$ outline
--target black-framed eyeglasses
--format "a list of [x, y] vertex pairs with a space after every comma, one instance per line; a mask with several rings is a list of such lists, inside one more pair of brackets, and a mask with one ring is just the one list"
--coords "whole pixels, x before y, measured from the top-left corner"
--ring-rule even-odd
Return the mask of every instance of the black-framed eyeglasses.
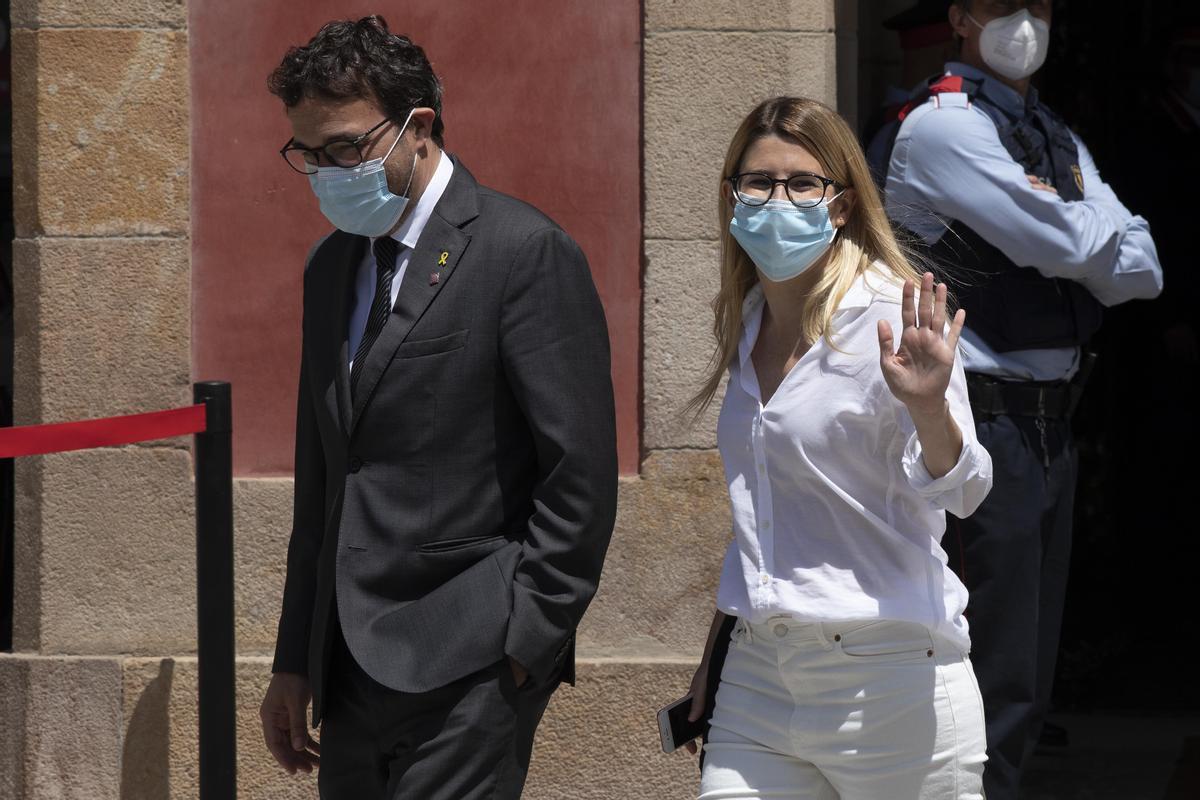
[[740, 202], [750, 206], [763, 206], [771, 199], [776, 185], [780, 184], [784, 186], [787, 199], [799, 208], [810, 208], [819, 205], [826, 197], [831, 186], [839, 189], [844, 188], [840, 183], [832, 179], [811, 173], [797, 173], [783, 179], [777, 179], [763, 173], [753, 172], [746, 172], [727, 177]]
[[320, 147], [310, 148], [297, 145], [293, 138], [279, 150], [280, 154], [292, 169], [303, 174], [316, 174], [323, 154], [327, 163], [344, 168], [356, 167], [362, 163], [363, 157], [361, 145], [369, 136], [392, 120], [386, 118], [355, 139], [331, 141]]

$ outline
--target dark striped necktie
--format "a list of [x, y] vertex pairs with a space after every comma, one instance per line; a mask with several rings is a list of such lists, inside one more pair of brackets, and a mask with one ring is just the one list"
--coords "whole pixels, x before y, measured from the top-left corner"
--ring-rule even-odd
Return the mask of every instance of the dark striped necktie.
[[391, 311], [391, 290], [399, 244], [391, 235], [377, 238], [373, 246], [377, 277], [375, 291], [365, 329], [354, 356], [350, 378], [351, 394], [353, 394], [365, 363], [367, 355], [386, 323]]

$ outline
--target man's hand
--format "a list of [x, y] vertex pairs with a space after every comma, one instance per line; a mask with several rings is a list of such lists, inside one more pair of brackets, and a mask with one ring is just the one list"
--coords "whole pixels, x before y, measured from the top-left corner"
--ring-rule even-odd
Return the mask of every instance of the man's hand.
[[278, 763], [291, 775], [298, 770], [308, 773], [319, 763], [320, 745], [309, 734], [306, 718], [311, 696], [310, 684], [306, 676], [280, 672], [273, 675], [260, 710], [265, 741], [269, 750]]
[[1056, 188], [1046, 183], [1036, 176], [1032, 175], [1026, 175], [1027, 178], [1032, 188], [1036, 190], [1048, 192], [1057, 195], [1059, 194]]
[[520, 688], [528, 678], [529, 674], [527, 669], [513, 658], [510, 655], [507, 659], [513, 675], [516, 687]]

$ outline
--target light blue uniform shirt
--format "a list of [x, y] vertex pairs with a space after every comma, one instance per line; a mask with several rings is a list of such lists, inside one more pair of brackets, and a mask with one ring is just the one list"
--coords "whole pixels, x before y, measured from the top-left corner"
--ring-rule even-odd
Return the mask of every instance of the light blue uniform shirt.
[[[1026, 103], [1037, 104], [1037, 91], [1031, 87], [1027, 99], [1007, 85], [968, 65], [950, 62], [945, 73], [980, 81], [990, 104], [970, 103], [966, 94], [950, 93], [935, 96], [906, 116], [898, 132], [886, 181], [886, 205], [889, 216], [932, 246], [956, 220], [963, 222], [1019, 266], [1036, 269], [1046, 277], [1078, 281], [1106, 307], [1134, 299], [1155, 297], [1162, 291], [1162, 271], [1147, 220], [1130, 212], [1103, 181], [1087, 148], [1075, 134], [1084, 189], [1084, 200], [1069, 202], [1053, 193], [1031, 188], [1024, 169], [1000, 142], [996, 120], [1017, 119], [1024, 115]], [[1025, 350], [995, 353], [970, 329], [970, 312], [961, 340], [965, 369], [1013, 380], [1058, 380], [1072, 377], [1079, 364], [1079, 348]]]

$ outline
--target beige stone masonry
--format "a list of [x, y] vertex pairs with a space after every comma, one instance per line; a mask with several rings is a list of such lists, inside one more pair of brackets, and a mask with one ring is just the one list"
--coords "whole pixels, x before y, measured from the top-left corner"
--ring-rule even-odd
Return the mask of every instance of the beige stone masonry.
[[0, 800], [31, 800], [36, 797], [58, 800], [105, 800], [119, 798], [122, 731], [122, 677], [119, 659], [43, 658], [0, 654], [0, 707], [5, 709], [5, 735], [0, 737]]
[[724, 553], [731, 536], [729, 510], [719, 460], [714, 453], [655, 452], [645, 461], [641, 478], [621, 481], [617, 523], [597, 595], [581, 625], [579, 647], [582, 655], [639, 658], [656, 657], [699, 658], [714, 608], [716, 583]]
[[235, 632], [237, 648], [239, 654], [273, 656], [286, 572], [286, 560], [293, 516], [293, 481], [289, 479], [234, 479], [235, 553]]
[[664, 30], [682, 29], [755, 31], [768, 30], [811, 31], [823, 32], [832, 30], [834, 25], [833, 4], [825, 0], [763, 0], [751, 3], [726, 0], [650, 0], [646, 5], [645, 27], [648, 34]]
[[190, 453], [183, 449], [131, 447], [49, 455], [23, 461], [18, 478], [16, 565], [16, 596], [20, 605], [15, 616], [15, 649], [49, 654], [194, 653], [196, 624], [194, 502]]
[[11, 0], [10, 16], [13, 27], [122, 27], [145, 28], [180, 28], [185, 26], [187, 14], [185, 0]]
[[189, 215], [187, 39], [183, 31], [69, 29], [13, 30], [13, 77], [14, 127], [14, 186], [17, 236], [93, 236], [165, 234], [187, 235]]
[[15, 411], [17, 424], [66, 421], [156, 410], [190, 403], [190, 286], [189, 245], [186, 239], [132, 238], [19, 238], [14, 244], [15, 279], [15, 369], [21, 377]]
[[651, 450], [680, 446], [711, 448], [716, 446], [715, 427], [723, 393], [723, 388], [708, 409], [697, 420], [691, 412], [685, 413], [685, 405], [699, 389], [710, 368], [715, 342], [712, 332], [713, 315], [711, 302], [719, 287], [718, 249], [716, 241], [681, 241], [653, 240], [646, 243], [646, 266], [644, 282], [644, 334], [648, 343], [644, 356], [644, 445]]

